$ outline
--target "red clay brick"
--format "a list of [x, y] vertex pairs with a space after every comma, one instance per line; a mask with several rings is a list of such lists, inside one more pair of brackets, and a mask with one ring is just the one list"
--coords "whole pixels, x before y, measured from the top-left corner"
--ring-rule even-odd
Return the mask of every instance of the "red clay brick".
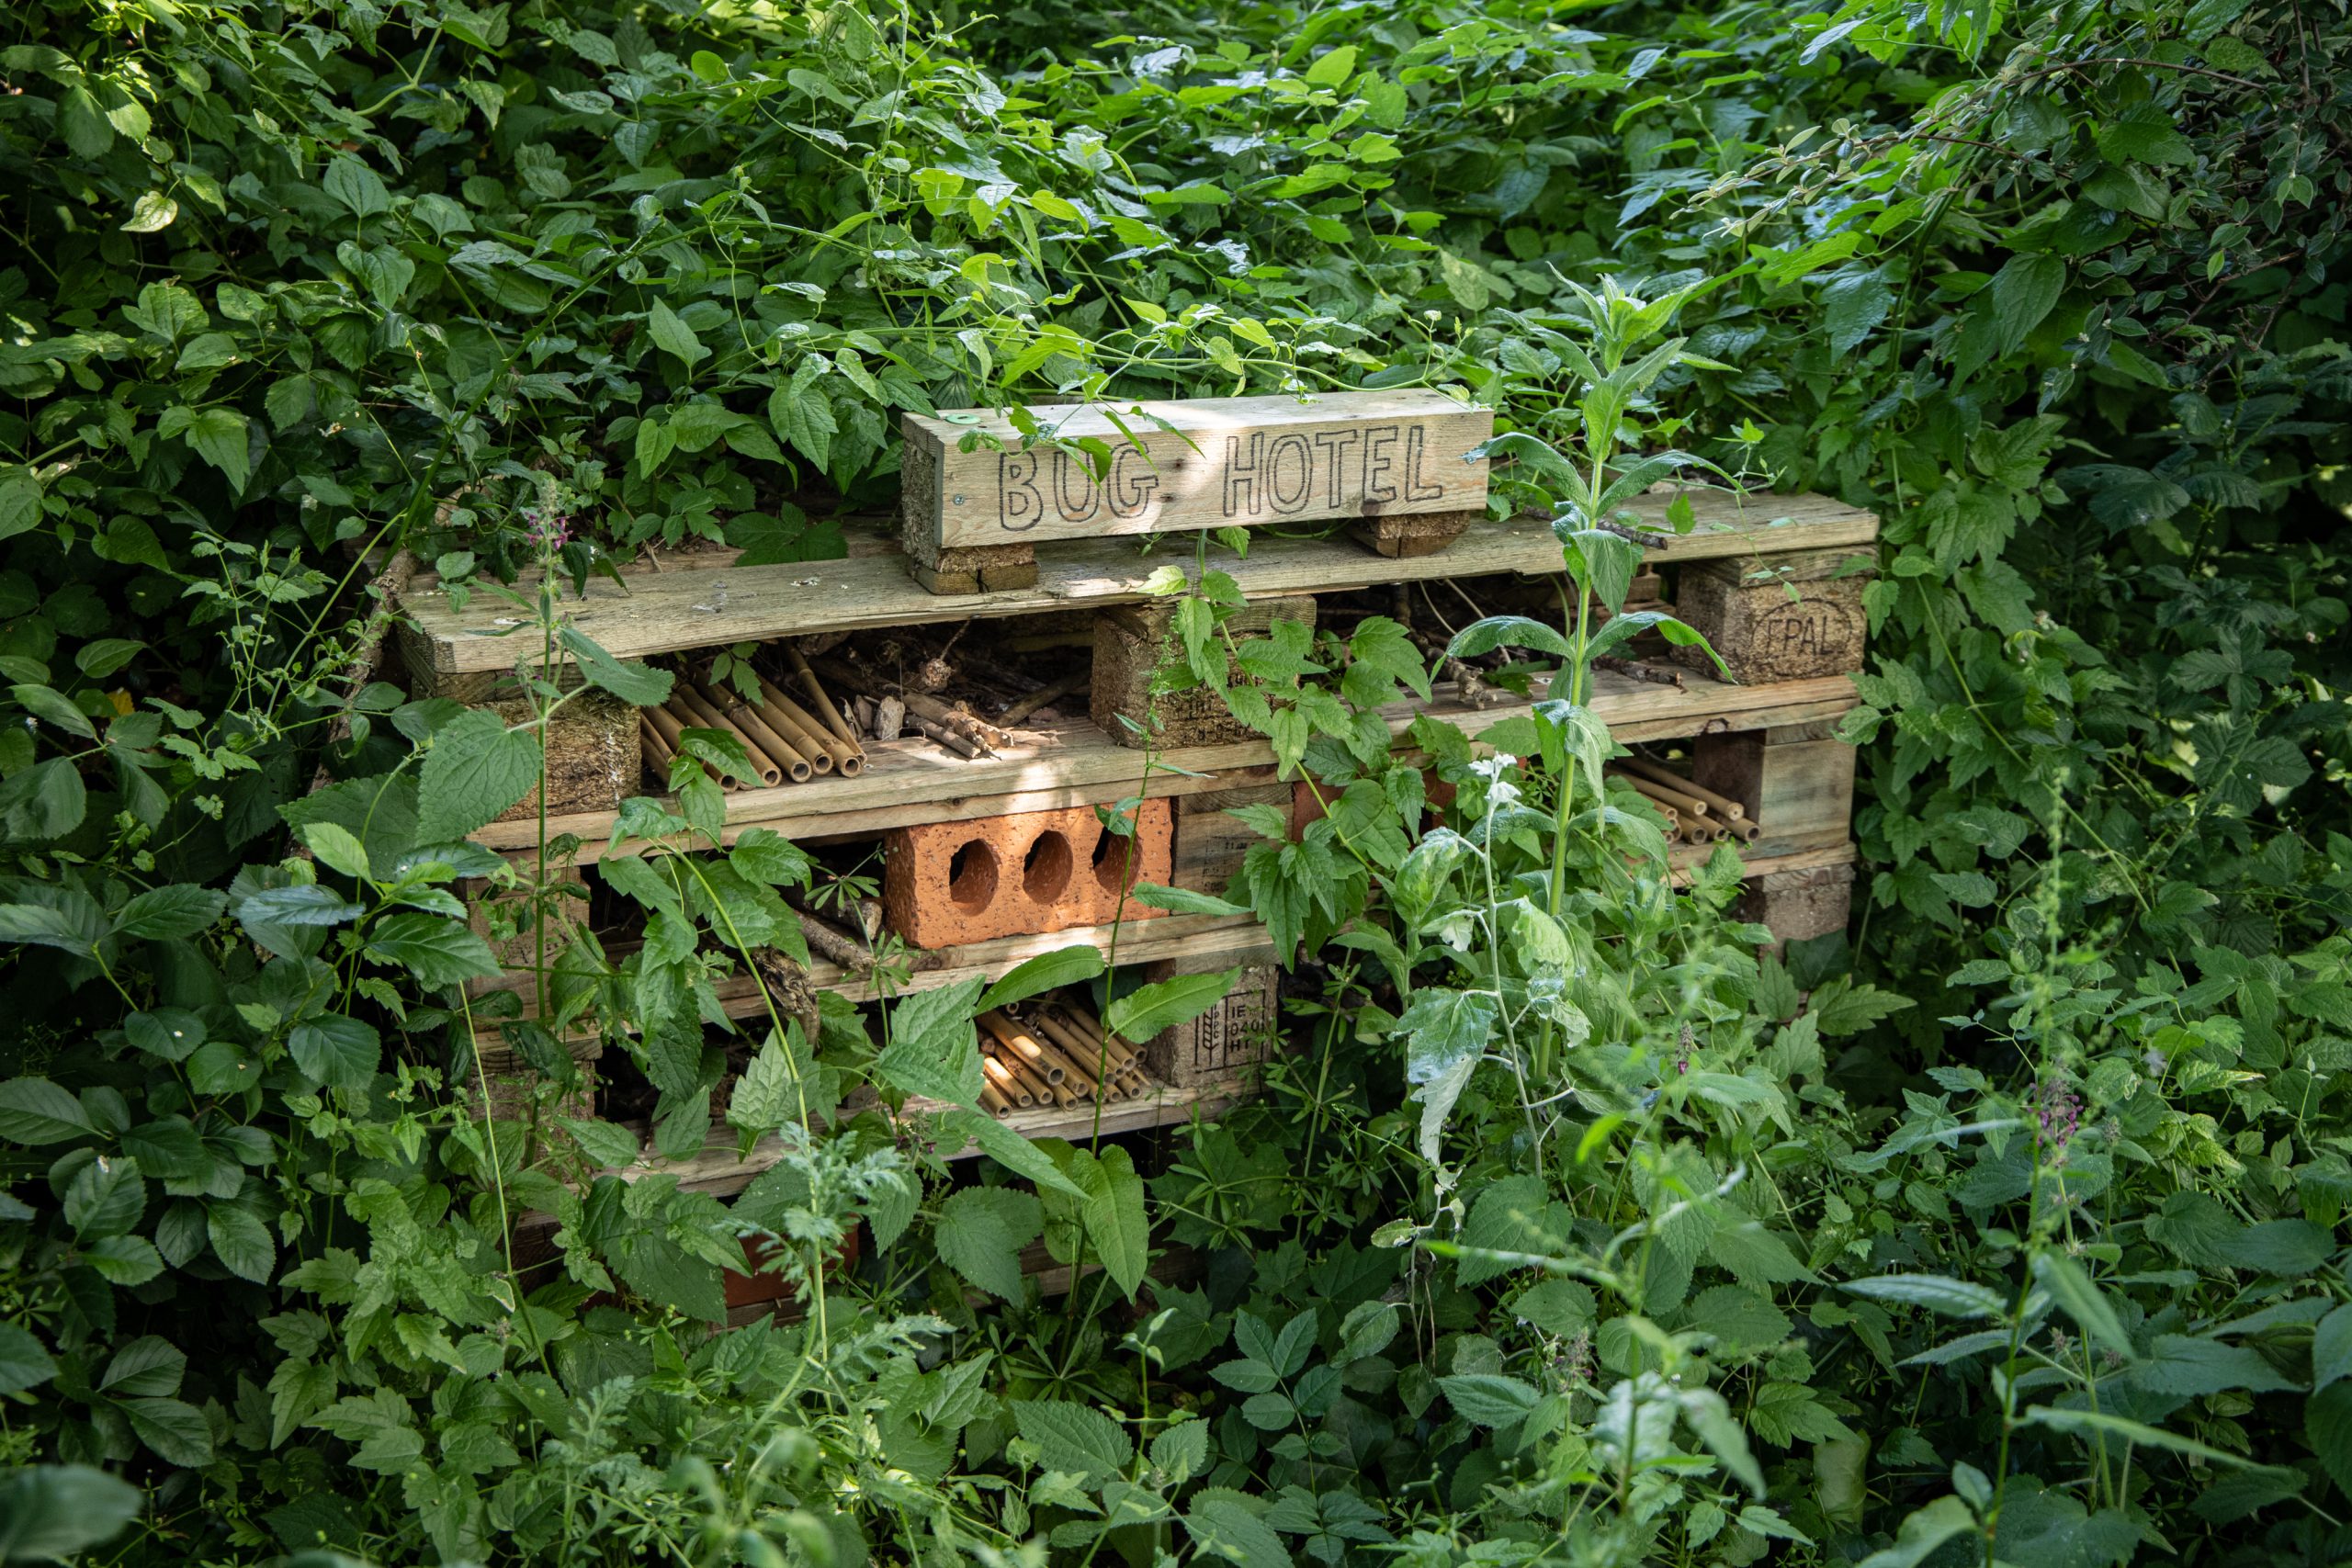
[[[1105, 830], [1090, 806], [894, 829], [887, 840], [883, 906], [891, 929], [917, 948], [933, 949], [1004, 936], [1040, 933], [1109, 922], [1120, 914], [1120, 869], [1130, 864], [1128, 842]], [[1141, 806], [1127, 884], [1170, 880], [1173, 814], [1169, 801], [1157, 799]], [[1128, 899], [1124, 913], [1126, 919], [1148, 919], [1160, 913]]]

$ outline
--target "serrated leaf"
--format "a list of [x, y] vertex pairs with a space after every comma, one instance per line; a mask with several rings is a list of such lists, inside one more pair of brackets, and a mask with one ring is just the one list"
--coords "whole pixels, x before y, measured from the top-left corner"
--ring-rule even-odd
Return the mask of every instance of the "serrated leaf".
[[496, 711], [473, 708], [451, 721], [435, 734], [422, 768], [416, 835], [423, 843], [462, 840], [522, 800], [539, 782], [540, 749], [531, 731], [510, 728]]

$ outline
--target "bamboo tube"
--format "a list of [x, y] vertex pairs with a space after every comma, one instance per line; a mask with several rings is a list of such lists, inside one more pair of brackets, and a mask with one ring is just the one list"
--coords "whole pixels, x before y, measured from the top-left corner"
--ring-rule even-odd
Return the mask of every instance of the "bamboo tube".
[[1059, 1081], [1072, 1085], [1078, 1089], [1082, 1098], [1091, 1098], [1098, 1087], [1095, 1074], [1089, 1068], [1085, 1061], [1074, 1056], [1039, 1027], [1038, 1032], [1027, 1037], [1041, 1049], [1044, 1061], [1049, 1069], [1060, 1072]]
[[809, 745], [818, 749], [844, 777], [855, 776], [864, 769], [865, 757], [854, 740], [845, 741], [827, 728], [823, 719], [806, 709], [763, 676], [759, 681], [767, 713], [788, 721], [786, 728], [804, 734]]
[[[718, 708], [708, 703], [692, 688], [683, 689], [680, 700], [695, 717], [696, 727], [718, 729], [734, 735], [744, 747], [752, 764], [767, 785], [773, 786], [783, 783], [785, 772], [779, 761], [767, 756], [757, 743], [739, 727], [729, 722]], [[722, 787], [731, 790], [741, 787], [740, 782], [729, 776], [721, 779]]]
[[1044, 1075], [1047, 1084], [1058, 1084], [1064, 1076], [1061, 1066], [1049, 1056], [1042, 1043], [1014, 1024], [1000, 1011], [991, 1010], [978, 1015], [978, 1022], [994, 1037], [1001, 1049], [1000, 1054], [1010, 1053], [1024, 1066]]
[[1033, 1020], [1050, 1042], [1086, 1070], [1089, 1077], [1099, 1078], [1115, 1074], [1116, 1065], [1101, 1053], [1095, 1043], [1089, 1041], [1050, 1011], [1040, 1011]]
[[1016, 1075], [1002, 1062], [993, 1055], [983, 1053], [982, 1058], [984, 1085], [993, 1085], [1001, 1094], [1020, 1107], [1035, 1105], [1035, 1096], [1022, 1086]]
[[992, 1055], [1035, 1101], [1043, 1103], [1053, 1102], [1055, 1099], [1051, 1086], [1046, 1082], [1041, 1074], [1033, 1071], [1015, 1055], [1000, 1049]]
[[789, 731], [780, 732], [755, 709], [731, 694], [702, 682], [694, 682], [692, 692], [707, 710], [720, 715], [727, 726], [742, 737], [756, 755], [764, 754], [796, 783], [806, 782], [812, 773], [831, 773], [831, 760], [820, 753], [814, 754]]
[[1647, 759], [1629, 757], [1615, 760], [1611, 765], [1623, 771], [1649, 777], [1654, 782], [1698, 799], [1706, 805], [1710, 814], [1733, 822], [1746, 819], [1747, 812], [1743, 805]]
[[786, 655], [804, 688], [813, 701], [816, 711], [823, 716], [832, 733], [854, 750], [859, 750], [858, 736], [834, 706], [811, 667], [797, 648], [786, 645]]
[[1680, 839], [1683, 833], [1683, 825], [1680, 813], [1671, 807], [1657, 803], [1654, 803], [1658, 810], [1664, 815], [1667, 822], [1666, 836], [1670, 840]]
[[677, 750], [683, 728], [678, 718], [663, 705], [640, 709], [640, 714], [661, 736], [673, 752]]
[[1679, 791], [1673, 790], [1642, 776], [1620, 773], [1617, 776], [1641, 793], [1652, 799], [1672, 807], [1688, 818], [1703, 818], [1709, 814], [1704, 801]]
[[1010, 1114], [1012, 1106], [994, 1086], [984, 1081], [979, 1097], [981, 1106], [996, 1118], [1002, 1120]]
[[647, 760], [665, 780], [675, 753], [673, 749], [647, 715], [647, 710], [639, 710], [641, 748]]
[[748, 704], [737, 703], [728, 710], [730, 719], [750, 734], [774, 757], [779, 748], [796, 753], [814, 773], [822, 774], [833, 772], [833, 761], [828, 752], [805, 743], [799, 735], [773, 722], [773, 715]]
[[[732, 727], [728, 725], [717, 714], [707, 711], [702, 704], [681, 684], [673, 698], [684, 728], [697, 728], [732, 733]], [[741, 782], [731, 774], [718, 774], [718, 781], [722, 790], [731, 793], [743, 788]], [[760, 759], [755, 751], [752, 759], [756, 766]], [[682, 740], [681, 752], [684, 750]]]
[[1065, 1009], [1063, 1015], [1084, 1038], [1091, 1036], [1087, 1043], [1106, 1056], [1114, 1072], [1121, 1077], [1131, 1073], [1148, 1080], [1138, 1053], [1126, 1043], [1107, 1033], [1097, 1020], [1074, 1009]]

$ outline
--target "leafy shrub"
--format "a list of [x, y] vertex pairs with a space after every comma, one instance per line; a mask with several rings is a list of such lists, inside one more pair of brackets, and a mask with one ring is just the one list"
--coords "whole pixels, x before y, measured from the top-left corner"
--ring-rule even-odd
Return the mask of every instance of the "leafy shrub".
[[[2343, 20], [2260, 0], [2036, 13], [1855, 4], [1835, 14], [1438, 5], [1120, 12], [1026, 5], [1000, 23], [866, 7], [49, 5], [0, 53], [12, 189], [0, 354], [0, 657], [23, 722], [0, 735], [13, 1023], [0, 1097], [0, 1358], [12, 1557], [74, 1552], [126, 1511], [91, 1465], [125, 1471], [148, 1500], [119, 1559], [249, 1561], [322, 1545], [385, 1561], [707, 1562], [1049, 1553], [1456, 1561], [2124, 1561], [2164, 1543], [2216, 1560], [2335, 1561], [2351, 1393], [2341, 1276], [2352, 829], [2345, 816]], [[546, 598], [499, 582], [714, 538], [771, 561], [828, 554], [895, 490], [894, 415], [936, 403], [1453, 383], [1499, 410], [1519, 491], [1562, 506], [1568, 565], [1607, 599], [1626, 564], [1604, 530], [1615, 454], [1648, 450], [1871, 503], [1887, 521], [1862, 712], [1871, 898], [1854, 936], [1772, 958], [1727, 922], [1729, 858], [1671, 888], [1640, 803], [1609, 794], [1572, 692], [1478, 758], [1441, 725], [1415, 730], [1456, 799], [1440, 814], [1361, 715], [1428, 677], [1393, 623], [1244, 660], [1292, 700], [1233, 697], [1329, 806], [1297, 843], [1271, 833], [1229, 893], [1311, 959], [1272, 1088], [1154, 1170], [950, 1115], [929, 1134], [988, 1143], [991, 1174], [951, 1187], [930, 1145], [876, 1112], [831, 1118], [847, 1089], [960, 1097], [970, 990], [899, 1003], [879, 1048], [833, 1009], [814, 1038], [769, 1019], [727, 1115], [746, 1139], [820, 1124], [741, 1203], [612, 1176], [635, 1137], [561, 1112], [569, 1063], [549, 1030], [502, 1033], [555, 1079], [520, 1121], [469, 1116], [478, 1032], [454, 988], [494, 964], [451, 894], [459, 876], [512, 874], [462, 838], [532, 785], [530, 734], [408, 701], [357, 665], [387, 624], [361, 561], [411, 549], [545, 652]], [[600, 999], [662, 1096], [664, 1146], [699, 1142], [718, 1068], [696, 1021], [717, 975], [792, 938], [788, 844], [656, 856], [626, 891], [682, 940], [550, 976], [546, 1016]], [[747, 1233], [810, 1298], [808, 1324], [706, 1338]], [[634, 825], [715, 840], [707, 751]], [[1033, 1239], [1104, 1275], [1049, 1311], [1004, 1261]], [[1619, 352], [1670, 331], [1680, 347], [1617, 404], [1593, 402]], [[1196, 571], [1182, 656], [1205, 681], [1226, 588]], [[1204, 1265], [1139, 1311], [1148, 1224]], [[1519, 626], [1473, 634], [1577, 668], [1589, 628]], [[509, 1251], [529, 1210], [558, 1227], [551, 1274]], [[629, 701], [650, 675], [567, 649]], [[895, 1248], [841, 1273], [852, 1226]], [[543, 865], [523, 902], [562, 908]]]

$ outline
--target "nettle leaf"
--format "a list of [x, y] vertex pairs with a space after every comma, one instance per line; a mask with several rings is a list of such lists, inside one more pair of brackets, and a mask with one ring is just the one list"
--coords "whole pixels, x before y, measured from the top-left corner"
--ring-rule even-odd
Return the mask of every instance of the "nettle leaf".
[[1125, 1148], [1110, 1145], [1097, 1156], [1074, 1149], [1068, 1174], [1090, 1194], [1079, 1209], [1089, 1238], [1107, 1272], [1132, 1301], [1140, 1287], [1149, 1263], [1149, 1227], [1144, 1203], [1144, 1183]]
[[1006, 1188], [975, 1187], [957, 1190], [943, 1203], [933, 1239], [941, 1259], [975, 1286], [1008, 1301], [1019, 1302], [1023, 1292], [1020, 1252], [1042, 1234], [1042, 1210], [1035, 1196]]
[[1903, 1273], [1846, 1282], [1838, 1288], [1871, 1300], [1926, 1308], [1942, 1314], [1964, 1319], [2003, 1316], [2010, 1305], [2004, 1297], [1984, 1286], [1936, 1275]]
[[639, 663], [619, 660], [574, 627], [565, 626], [559, 634], [560, 644], [574, 659], [585, 681], [636, 706], [658, 706], [669, 701], [675, 680], [673, 673]]
[[498, 712], [472, 708], [435, 733], [422, 770], [416, 834], [425, 843], [464, 839], [522, 800], [539, 783], [541, 750], [533, 731], [509, 728]]
[[891, 1007], [889, 1042], [875, 1061], [875, 1073], [905, 1093], [967, 1107], [977, 1103], [983, 1080], [973, 1017], [983, 981], [977, 977], [902, 998]]

